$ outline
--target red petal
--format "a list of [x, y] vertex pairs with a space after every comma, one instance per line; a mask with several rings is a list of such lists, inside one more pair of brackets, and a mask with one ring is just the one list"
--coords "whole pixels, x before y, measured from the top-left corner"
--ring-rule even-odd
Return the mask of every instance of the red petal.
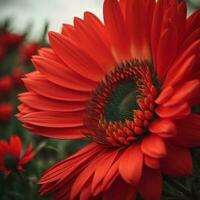
[[161, 91], [161, 92], [157, 99], [154, 101], [158, 104], [162, 104], [167, 100], [170, 98], [174, 91], [174, 88], [170, 86], [169, 86], [165, 88]]
[[[82, 190], [82, 189], [88, 180], [92, 177], [96, 170], [96, 166], [100, 165], [104, 159], [110, 152], [109, 151], [105, 151], [108, 149], [103, 149], [100, 153], [95, 156], [95, 157], [83, 171], [79, 174], [77, 178], [73, 184], [70, 194], [70, 200], [75, 199], [75, 198]], [[91, 183], [92, 185], [92, 182]]]
[[13, 155], [18, 159], [19, 159], [22, 149], [22, 144], [20, 138], [17, 136], [11, 136], [9, 142], [9, 148], [12, 154]]
[[23, 123], [26, 123], [38, 126], [46, 127], [59, 128], [70, 128], [79, 127], [83, 126], [83, 119], [84, 113], [82, 112], [66, 112], [68, 113], [62, 112], [57, 112], [43, 111], [39, 111], [37, 112], [32, 112], [28, 114], [21, 116], [20, 119]]
[[[178, 44], [178, 40], [177, 31], [175, 25], [171, 23], [165, 31], [164, 30], [161, 36], [158, 44], [157, 63], [156, 69], [157, 68], [158, 79], [161, 80], [162, 80], [172, 63], [176, 55], [177, 51]], [[170, 52], [169, 50], [169, 45], [171, 48]]]
[[139, 186], [139, 191], [142, 197], [146, 200], [160, 200], [162, 191], [162, 177], [159, 171], [160, 170], [154, 170], [146, 167], [143, 171], [143, 173], [140, 185]]
[[198, 28], [200, 27], [200, 12], [199, 10], [195, 12], [187, 19], [187, 21], [185, 29], [185, 37], [189, 35]]
[[[154, 1], [142, 0], [138, 1], [132, 0], [127, 0], [126, 5], [126, 15], [125, 19], [127, 32], [129, 33], [131, 50], [131, 56], [140, 59], [147, 60], [151, 60], [150, 49], [150, 43], [149, 45], [150, 37], [149, 39], [150, 34], [150, 30], [152, 21], [154, 6]], [[143, 17], [146, 16], [145, 18]]]
[[[103, 158], [102, 161], [101, 165], [97, 165], [97, 168], [96, 168], [94, 176], [92, 182], [92, 190], [93, 196], [96, 196], [97, 194], [99, 194], [94, 191], [98, 190], [99, 193], [99, 190], [101, 190], [101, 188], [99, 184], [104, 178], [110, 169], [115, 159], [119, 152], [119, 148], [118, 150], [113, 151], [105, 157], [104, 156], [104, 160]], [[95, 193], [95, 195], [93, 194]]]
[[44, 111], [49, 111], [68, 112], [81, 111], [85, 110], [85, 106], [86, 107], [84, 102], [78, 102], [80, 103], [74, 102], [70, 102], [55, 100], [38, 95], [33, 92], [28, 92], [20, 94], [19, 99], [21, 102], [27, 106], [37, 110]]
[[120, 160], [119, 168], [119, 172], [124, 180], [128, 183], [136, 185], [140, 180], [142, 172], [143, 164], [143, 155], [139, 145], [132, 145], [121, 155]]
[[91, 161], [95, 160], [96, 155], [100, 155], [104, 148], [104, 147], [95, 143], [91, 143], [77, 153], [58, 163], [54, 166], [50, 168], [40, 180], [40, 184], [44, 184], [43, 185], [41, 189], [41, 194], [46, 194], [53, 191], [60, 191], [58, 195], [59, 197], [64, 191], [68, 191], [72, 188], [71, 184], [74, 183], [74, 179], [86, 168]]
[[59, 139], [74, 139], [85, 138], [86, 136], [82, 134], [88, 130], [84, 127], [66, 128], [52, 128], [46, 127], [36, 126], [29, 124], [23, 124], [24, 127], [28, 129], [32, 132], [39, 135], [52, 138]]
[[181, 104], [177, 104], [173, 106], [162, 106], [162, 105], [157, 107], [155, 111], [159, 116], [163, 118], [176, 119], [184, 118], [185, 117], [191, 113], [191, 106], [187, 103], [179, 103]]
[[79, 37], [78, 45], [85, 51], [87, 51], [90, 56], [96, 60], [99, 64], [105, 68], [105, 71], [108, 71], [111, 65], [112, 66], [115, 62], [115, 61], [112, 54], [110, 44], [107, 37], [105, 27], [102, 23], [96, 16], [89, 12], [85, 12], [84, 15], [84, 20], [81, 20], [77, 18], [75, 18], [74, 22], [76, 30], [76, 33]]
[[164, 82], [164, 87], [170, 86], [175, 84], [180, 83], [190, 78], [194, 65], [196, 59], [196, 55], [198, 51], [199, 43], [200, 45], [200, 40], [199, 40], [197, 41], [196, 41], [187, 48], [177, 59], [171, 67], [168, 72]]
[[[156, 4], [154, 12], [152, 24], [151, 37], [151, 42], [152, 50], [154, 65], [155, 69], [157, 65], [157, 56], [158, 44], [160, 36], [162, 24], [163, 16], [164, 5], [164, 1], [162, 0], [161, 0], [156, 3]], [[157, 69], [156, 70], [157, 72]]]
[[26, 75], [28, 77], [23, 79], [24, 82], [29, 91], [33, 91], [38, 94], [42, 96], [47, 97], [53, 99], [64, 101], [69, 101], [74, 102], [74, 101], [78, 102], [83, 101], [87, 101], [91, 96], [92, 95], [88, 92], [80, 92], [62, 87], [55, 84], [45, 79], [45, 77], [40, 74], [40, 73], [36, 71], [36, 72]]
[[154, 134], [150, 134], [149, 136], [145, 137], [143, 141], [142, 142], [141, 148], [143, 152], [144, 153], [149, 156], [155, 158], [160, 158], [166, 156], [167, 152], [166, 151], [166, 146], [164, 140], [160, 137]]
[[159, 169], [160, 167], [160, 160], [158, 159], [153, 158], [146, 155], [144, 155], [144, 162], [146, 165], [147, 166], [154, 169]]
[[116, 56], [119, 60], [128, 59], [130, 51], [129, 42], [126, 31], [125, 26], [124, 20], [121, 12], [119, 4], [117, 0], [105, 0], [104, 3], [104, 19], [106, 28], [108, 31], [109, 38], [111, 41], [114, 48], [114, 53], [115, 51]]
[[115, 180], [119, 174], [118, 170], [119, 166], [119, 163], [120, 159], [119, 159], [117, 160], [116, 160], [109, 170], [104, 179], [101, 188], [102, 186], [102, 190], [107, 190], [112, 184]]
[[177, 20], [177, 28], [179, 36], [179, 41], [182, 41], [183, 35], [183, 34], [185, 27], [187, 15], [187, 6], [185, 1], [183, 1], [178, 5]]
[[175, 125], [171, 120], [167, 119], [157, 119], [151, 123], [149, 127], [149, 130], [153, 133], [157, 134], [162, 137], [174, 137], [176, 134], [176, 127]]
[[75, 44], [66, 37], [60, 34], [52, 32], [49, 33], [50, 44], [58, 57], [60, 57], [65, 64], [72, 70], [82, 76], [86, 78], [95, 82], [102, 80], [105, 74], [101, 67], [88, 55], [83, 51]]
[[189, 150], [184, 148], [172, 146], [173, 145], [169, 145], [168, 144], [167, 149], [168, 147], [167, 156], [162, 159], [161, 160], [161, 168], [162, 172], [168, 175], [173, 176], [184, 176], [191, 175], [192, 173], [192, 158], [190, 153]]
[[172, 97], [167, 101], [166, 102], [164, 105], [165, 106], [171, 106], [184, 101], [188, 101], [188, 100], [193, 98], [193, 96], [195, 96], [198, 92], [199, 94], [200, 88], [200, 80], [190, 80], [183, 84], [180, 88], [176, 89], [174, 95], [172, 95]]
[[57, 85], [71, 89], [79, 91], [91, 92], [96, 86], [96, 82], [95, 84], [94, 82], [84, 78], [71, 70], [61, 62], [60, 63], [50, 59], [43, 57], [38, 56], [34, 56], [32, 60], [33, 63], [37, 69], [39, 71], [50, 81]]
[[30, 153], [22, 157], [19, 163], [19, 165], [24, 165], [31, 161], [35, 156], [36, 154], [37, 153], [34, 152]]

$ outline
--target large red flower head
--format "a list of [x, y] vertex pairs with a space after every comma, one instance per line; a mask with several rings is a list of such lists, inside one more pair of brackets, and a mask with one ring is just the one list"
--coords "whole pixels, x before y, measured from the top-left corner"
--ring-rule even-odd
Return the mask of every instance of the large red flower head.
[[19, 107], [20, 113], [18, 117], [28, 129], [37, 134], [48, 137], [62, 139], [89, 138], [94, 141], [78, 153], [61, 162], [46, 172], [40, 181], [42, 185], [41, 194], [55, 193], [55, 199], [85, 200], [102, 198], [106, 200], [134, 199], [137, 190], [146, 200], [159, 200], [162, 189], [162, 180], [161, 173], [176, 176], [192, 174], [192, 160], [188, 148], [200, 146], [200, 116], [194, 113], [194, 107], [200, 103], [199, 91], [200, 87], [200, 50], [200, 14], [199, 10], [186, 20], [186, 2], [179, 3], [175, 0], [104, 0], [104, 20], [103, 24], [94, 14], [88, 12], [84, 12], [84, 19], [74, 18], [74, 25], [63, 25], [62, 33], [49, 32], [49, 36], [51, 49], [41, 49], [38, 56], [32, 58], [37, 71], [28, 74], [24, 80], [26, 86], [29, 91], [20, 95], [20, 99], [23, 104]]
[[32, 145], [29, 145], [25, 151], [26, 152], [22, 153], [22, 144], [20, 138], [17, 136], [11, 136], [9, 142], [7, 143], [6, 141], [2, 140], [0, 140], [0, 171], [4, 173], [7, 176], [11, 174], [13, 172], [20, 171], [24, 171], [24, 166], [32, 160], [35, 155], [35, 153], [36, 152], [32, 151]]

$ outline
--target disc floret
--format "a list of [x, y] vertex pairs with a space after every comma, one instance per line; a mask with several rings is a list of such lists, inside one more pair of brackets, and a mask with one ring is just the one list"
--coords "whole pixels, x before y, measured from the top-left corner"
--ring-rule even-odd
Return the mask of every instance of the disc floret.
[[148, 126], [154, 117], [154, 100], [157, 95], [156, 87], [153, 85], [149, 65], [145, 62], [133, 61], [135, 62], [128, 62], [114, 69], [116, 70], [106, 76], [105, 80], [101, 82], [93, 94], [93, 97], [88, 106], [87, 118], [85, 121], [88, 131], [87, 136], [100, 143], [116, 146], [130, 145], [131, 143], [140, 141], [148, 132]]

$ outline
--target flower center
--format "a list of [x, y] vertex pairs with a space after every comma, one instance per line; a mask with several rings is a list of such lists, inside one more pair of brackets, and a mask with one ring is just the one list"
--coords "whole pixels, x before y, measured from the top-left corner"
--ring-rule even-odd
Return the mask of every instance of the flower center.
[[5, 155], [4, 159], [4, 163], [3, 161], [5, 168], [6, 168], [10, 170], [15, 170], [17, 165], [18, 161], [13, 155], [8, 154], [6, 155]]
[[87, 113], [87, 117], [85, 120], [85, 124], [88, 129], [88, 133], [85, 133], [88, 137], [100, 143], [116, 146], [129, 145], [133, 142], [139, 142], [147, 133], [147, 128], [154, 115], [154, 100], [158, 92], [152, 82], [151, 74], [148, 63], [136, 61], [135, 59], [133, 62], [128, 62], [120, 66], [116, 67], [115, 71], [106, 76], [105, 80], [100, 83], [94, 92], [91, 100], [88, 105]]

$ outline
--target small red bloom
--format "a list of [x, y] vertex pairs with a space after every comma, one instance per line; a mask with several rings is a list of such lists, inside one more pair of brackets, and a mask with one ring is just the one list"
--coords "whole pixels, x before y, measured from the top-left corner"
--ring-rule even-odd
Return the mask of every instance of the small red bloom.
[[184, 176], [192, 174], [192, 159], [188, 148], [200, 146], [200, 115], [194, 112], [194, 107], [200, 104], [200, 53], [200, 11], [196, 12], [187, 19], [186, 14], [186, 5], [185, 1], [167, 0], [104, 0], [104, 22], [100, 21], [96, 16], [89, 12], [84, 12], [84, 19], [74, 18], [74, 25], [64, 25], [61, 33], [49, 32], [50, 48], [41, 49], [38, 56], [33, 56], [33, 63], [37, 70], [25, 76], [24, 83], [29, 91], [20, 95], [20, 99], [23, 103], [19, 108], [20, 112], [18, 116], [24, 126], [34, 133], [53, 138], [65, 139], [90, 138], [93, 142], [74, 155], [62, 161], [47, 171], [40, 181], [42, 195], [54, 192], [57, 200], [75, 199], [87, 200], [91, 199], [118, 200], [133, 200], [138, 192], [146, 200], [160, 200], [162, 191], [162, 173], [174, 176]]
[[3, 46], [5, 45], [0, 44], [0, 61], [1, 61], [5, 58], [7, 49], [7, 48]]
[[0, 103], [0, 120], [3, 121], [9, 121], [11, 119], [13, 112], [13, 104], [11, 103]]
[[14, 67], [16, 68], [13, 68], [12, 73], [13, 83], [14, 81], [15, 86], [22, 86], [23, 84], [22, 78], [23, 76], [23, 72], [22, 68], [18, 67]]
[[10, 48], [17, 46], [22, 42], [24, 37], [21, 35], [14, 33], [8, 32], [4, 32], [6, 33], [2, 33], [0, 36], [0, 40], [1, 44], [3, 44], [5, 47]]
[[29, 145], [27, 149], [26, 149], [24, 153], [22, 151], [22, 144], [20, 138], [17, 136], [11, 136], [9, 142], [7, 143], [6, 141], [2, 140], [0, 140], [0, 171], [1, 171], [7, 176], [16, 171], [24, 171], [24, 166], [32, 160], [35, 155], [35, 152], [32, 151], [32, 145]]
[[10, 93], [13, 88], [13, 80], [11, 76], [9, 75], [7, 75], [0, 78], [0, 94], [10, 94]]
[[28, 63], [29, 61], [30, 63], [30, 60], [32, 56], [32, 55], [36, 54], [37, 51], [39, 47], [39, 44], [37, 43], [31, 43], [29, 44], [25, 44], [21, 47], [20, 54], [21, 62], [24, 64]]

